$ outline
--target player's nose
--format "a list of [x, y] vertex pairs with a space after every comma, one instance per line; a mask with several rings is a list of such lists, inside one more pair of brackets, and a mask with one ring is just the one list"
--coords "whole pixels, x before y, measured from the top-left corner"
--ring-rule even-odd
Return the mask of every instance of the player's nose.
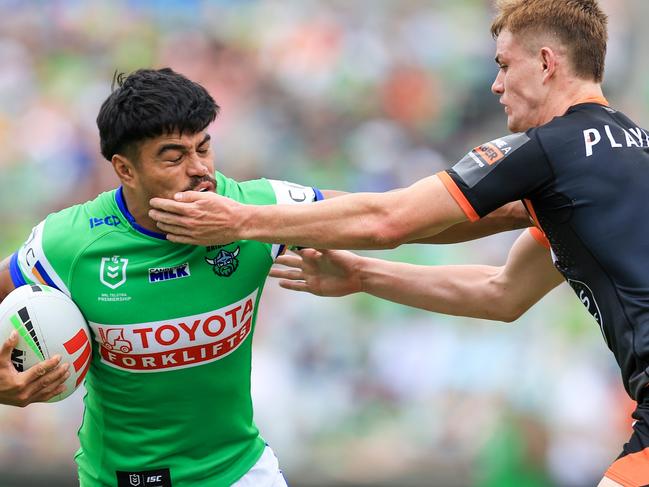
[[499, 72], [491, 86], [491, 91], [496, 95], [502, 95], [504, 92], [504, 84], [502, 79], [501, 72]]
[[204, 176], [209, 173], [208, 168], [202, 159], [196, 155], [189, 157], [187, 169], [188, 175], [193, 176]]

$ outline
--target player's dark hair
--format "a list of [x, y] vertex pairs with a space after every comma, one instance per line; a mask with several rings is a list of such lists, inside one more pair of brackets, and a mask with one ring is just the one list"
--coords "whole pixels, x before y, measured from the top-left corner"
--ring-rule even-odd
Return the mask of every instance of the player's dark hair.
[[496, 0], [497, 15], [493, 22], [491, 29], [492, 34], [496, 39], [505, 28], [515, 35], [554, 35], [566, 47], [575, 75], [581, 78], [601, 82], [603, 78], [608, 35], [607, 30], [608, 18], [599, 6], [597, 0]]
[[99, 129], [101, 153], [109, 162], [114, 154], [126, 154], [137, 159], [137, 145], [147, 139], [176, 132], [194, 134], [204, 130], [218, 115], [219, 107], [203, 87], [169, 68], [157, 69], [140, 69], [127, 76], [123, 73], [116, 73], [113, 80], [112, 92], [102, 105], [97, 118], [97, 125]]

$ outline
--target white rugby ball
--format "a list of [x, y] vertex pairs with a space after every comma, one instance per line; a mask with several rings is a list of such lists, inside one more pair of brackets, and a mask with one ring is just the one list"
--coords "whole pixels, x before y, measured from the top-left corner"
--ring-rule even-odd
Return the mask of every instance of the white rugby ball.
[[47, 402], [60, 401], [74, 392], [82, 382], [89, 368], [92, 357], [90, 334], [86, 321], [75, 303], [66, 295], [57, 289], [40, 284], [22, 286], [12, 291], [0, 304], [0, 340], [5, 341], [13, 330], [17, 330], [19, 334], [18, 344], [12, 353], [11, 359], [14, 366], [20, 372], [25, 371], [34, 365], [55, 355], [61, 354], [61, 363], [69, 363], [70, 376], [65, 382], [67, 389]]

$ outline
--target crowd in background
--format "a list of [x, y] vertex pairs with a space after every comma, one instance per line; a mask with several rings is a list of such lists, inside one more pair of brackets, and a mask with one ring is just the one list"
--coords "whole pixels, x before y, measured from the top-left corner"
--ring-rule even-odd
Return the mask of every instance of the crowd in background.
[[[8, 256], [47, 213], [88, 199], [118, 184], [109, 163], [100, 157], [95, 117], [116, 73], [166, 65], [205, 85], [223, 110], [211, 130], [217, 169], [238, 180], [265, 177], [344, 191], [383, 191], [404, 186], [450, 166], [472, 147], [506, 132], [504, 111], [489, 89], [497, 70], [489, 27], [492, 12], [489, 0], [196, 0], [38, 1], [0, 0], [0, 252]], [[291, 485], [497, 486], [582, 487], [595, 484], [629, 435], [632, 405], [622, 388], [618, 369], [595, 324], [566, 285], [560, 287], [513, 325], [435, 315], [360, 295], [334, 300], [287, 292], [268, 282], [255, 336], [253, 379], [257, 424], [277, 453]], [[21, 476], [23, 485], [40, 475], [74, 479], [73, 455], [82, 414], [81, 391], [60, 404], [33, 405], [23, 409], [0, 406], [0, 478]], [[612, 104], [646, 127], [649, 123], [649, 67], [639, 61], [649, 40], [643, 22], [649, 6], [640, 0], [601, 1], [611, 20], [605, 92]], [[459, 263], [502, 264], [515, 233], [455, 246], [409, 246], [375, 255], [422, 264]]]

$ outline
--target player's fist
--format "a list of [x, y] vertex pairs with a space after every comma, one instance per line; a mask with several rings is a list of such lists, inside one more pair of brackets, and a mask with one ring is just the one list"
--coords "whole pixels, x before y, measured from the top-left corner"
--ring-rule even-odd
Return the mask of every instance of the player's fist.
[[64, 391], [66, 386], [63, 384], [70, 374], [68, 370], [69, 364], [60, 364], [61, 357], [57, 355], [35, 365], [24, 372], [18, 372], [11, 361], [11, 355], [18, 342], [18, 334], [14, 330], [0, 347], [0, 404], [23, 407], [36, 402], [45, 402]]

